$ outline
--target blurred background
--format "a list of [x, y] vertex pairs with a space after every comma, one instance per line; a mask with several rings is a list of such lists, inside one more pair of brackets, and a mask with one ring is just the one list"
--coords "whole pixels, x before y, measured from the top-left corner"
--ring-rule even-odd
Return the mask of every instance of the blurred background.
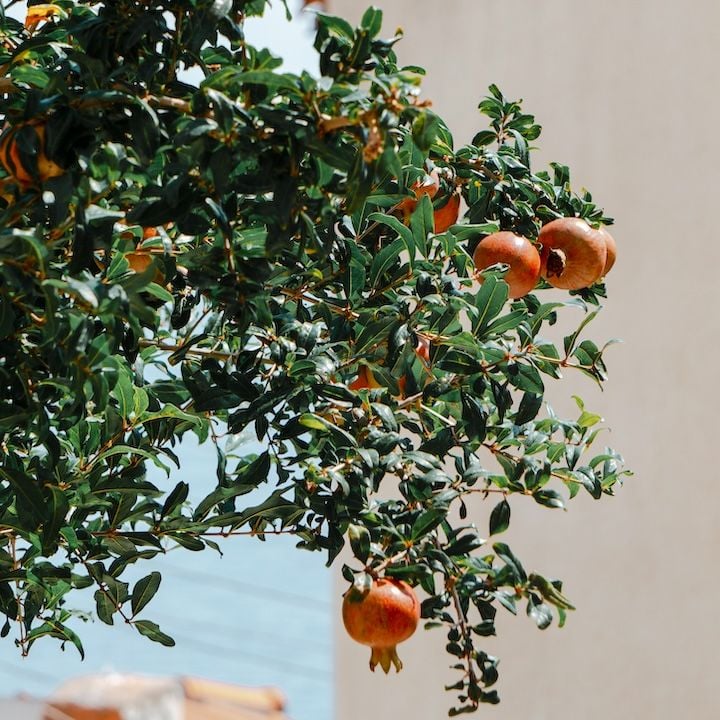
[[[584, 492], [562, 512], [512, 499], [513, 522], [504, 538], [528, 568], [565, 580], [564, 591], [578, 608], [562, 629], [537, 630], [529, 618], [504, 613], [486, 650], [500, 657], [499, 706], [481, 708], [477, 716], [496, 719], [559, 720], [716, 718], [720, 629], [715, 618], [720, 582], [712, 559], [720, 543], [720, 486], [713, 445], [720, 395], [716, 371], [720, 326], [716, 305], [720, 244], [717, 240], [720, 151], [714, 139], [720, 102], [717, 91], [720, 60], [720, 4], [708, 2], [685, 4], [654, 0], [513, 0], [503, 3], [486, 0], [374, 0], [385, 12], [386, 35], [402, 26], [406, 36], [396, 47], [401, 62], [427, 68], [423, 94], [450, 126], [458, 146], [469, 141], [485, 122], [475, 108], [493, 82], [510, 98], [521, 98], [543, 127], [534, 169], [555, 161], [570, 165], [575, 190], [586, 187], [615, 220], [618, 262], [608, 280], [608, 301], [587, 332], [594, 340], [625, 339], [606, 354], [610, 378], [603, 393], [590, 380], [569, 374], [550, 393], [556, 411], [577, 413], [569, 396], [580, 394], [590, 410], [602, 414], [611, 430], [605, 442], [620, 450], [635, 473], [615, 497], [595, 502]], [[337, 626], [337, 720], [358, 720], [367, 716], [367, 706], [357, 698], [372, 697], [375, 720], [396, 717], [439, 718], [445, 716], [451, 699], [441, 685], [454, 681], [442, 631], [419, 632], [400, 649], [406, 665], [399, 677], [364, 673], [365, 650], [348, 642]], [[357, 22], [366, 4], [353, 0], [330, 0], [331, 11]], [[577, 319], [569, 310], [558, 318], [566, 333]], [[475, 506], [479, 528], [486, 528], [487, 509]]]

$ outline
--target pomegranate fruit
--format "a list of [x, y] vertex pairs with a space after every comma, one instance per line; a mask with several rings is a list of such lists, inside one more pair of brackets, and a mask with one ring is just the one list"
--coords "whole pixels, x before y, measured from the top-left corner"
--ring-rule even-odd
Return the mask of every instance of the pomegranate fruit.
[[603, 276], [607, 275], [615, 264], [617, 252], [616, 251], [616, 244], [612, 235], [603, 227], [601, 227], [596, 231], [602, 236], [605, 241], [607, 254], [605, 266], [602, 274]]
[[573, 217], [554, 220], [541, 228], [538, 240], [542, 246], [541, 255], [541, 275], [553, 286], [561, 289], [576, 290], [588, 287], [597, 281], [603, 274], [606, 265], [607, 255], [606, 242], [602, 235], [581, 218]]
[[[21, 188], [25, 189], [35, 186], [37, 181], [43, 182], [48, 179], [62, 175], [65, 171], [56, 163], [48, 158], [46, 154], [46, 146], [45, 127], [42, 122], [35, 120], [8, 128], [4, 131], [0, 140], [0, 163]], [[35, 168], [24, 165], [20, 152], [17, 135], [23, 127], [30, 127], [35, 135]]]
[[[154, 264], [155, 260], [153, 254], [146, 251], [139, 250], [127, 253], [125, 256], [131, 270], [136, 273], [142, 273], [146, 271]], [[161, 269], [156, 266], [155, 272], [152, 280], [157, 284], [164, 284], [164, 274]]]
[[378, 663], [386, 674], [393, 664], [398, 672], [402, 669], [402, 663], [397, 654], [396, 645], [412, 636], [416, 629], [420, 614], [420, 604], [412, 588], [405, 582], [388, 578], [380, 578], [373, 581], [368, 593], [362, 593], [353, 586], [345, 593], [342, 606], [342, 615], [345, 628], [351, 638], [360, 643], [371, 647], [370, 668], [373, 672]]
[[430, 364], [430, 339], [422, 335], [417, 335], [417, 344], [413, 350], [427, 368]]
[[356, 391], [364, 389], [372, 389], [381, 387], [381, 384], [377, 381], [372, 372], [366, 366], [362, 365], [358, 371], [358, 377], [348, 386], [350, 390]]
[[415, 181], [410, 189], [414, 192], [415, 198], [406, 198], [397, 205], [397, 209], [402, 212], [404, 223], [409, 224], [411, 216], [417, 206], [417, 201], [426, 195], [432, 200], [437, 193], [440, 187], [440, 181], [438, 172], [434, 169], [420, 180]]
[[459, 193], [453, 193], [444, 205], [434, 210], [434, 228], [436, 234], [444, 233], [453, 225], [457, 223], [461, 199]]
[[[527, 239], [508, 231], [500, 231], [483, 238], [477, 246], [473, 254], [473, 260], [477, 270], [481, 271], [497, 263], [507, 264], [509, 269], [503, 278], [509, 288], [509, 297], [515, 299], [525, 296], [534, 289], [539, 279], [541, 263], [540, 255], [534, 245]], [[478, 276], [481, 283], [482, 277]]]

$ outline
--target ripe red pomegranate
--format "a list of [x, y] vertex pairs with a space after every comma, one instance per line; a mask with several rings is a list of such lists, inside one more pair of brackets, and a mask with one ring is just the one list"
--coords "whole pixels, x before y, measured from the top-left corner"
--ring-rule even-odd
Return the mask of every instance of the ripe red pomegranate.
[[607, 258], [607, 248], [605, 238], [581, 218], [573, 217], [554, 220], [541, 228], [538, 240], [542, 246], [541, 257], [541, 275], [554, 287], [569, 290], [575, 290], [588, 287], [597, 281], [603, 275]]
[[371, 370], [364, 365], [360, 365], [358, 372], [358, 377], [347, 387], [351, 390], [356, 391], [364, 389], [372, 389], [382, 387], [375, 377]]
[[397, 205], [396, 209], [402, 213], [404, 223], [409, 224], [411, 216], [417, 206], [418, 201], [426, 194], [432, 201], [440, 187], [440, 178], [437, 169], [433, 169], [431, 172], [413, 183], [410, 189], [414, 192], [415, 198], [406, 198]]
[[453, 225], [457, 223], [458, 219], [461, 199], [459, 194], [455, 191], [449, 198], [445, 204], [434, 211], [434, 230], [437, 235], [445, 232]]
[[503, 263], [509, 265], [509, 269], [503, 279], [509, 287], [509, 297], [515, 299], [525, 296], [534, 289], [539, 279], [541, 263], [540, 256], [534, 245], [524, 237], [516, 235], [508, 231], [501, 231], [490, 235], [480, 241], [474, 252], [473, 258], [476, 269], [480, 271], [497, 263]]
[[426, 367], [430, 367], [430, 354], [431, 344], [429, 338], [423, 335], [417, 335], [417, 343], [414, 351]]
[[412, 588], [405, 582], [388, 578], [381, 578], [373, 581], [370, 589], [365, 595], [353, 586], [345, 593], [342, 608], [342, 615], [345, 628], [351, 638], [360, 643], [371, 647], [370, 668], [373, 672], [378, 663], [387, 674], [393, 664], [398, 672], [402, 669], [402, 663], [397, 654], [396, 645], [412, 636], [416, 629], [420, 614], [420, 604]]
[[602, 274], [603, 276], [607, 275], [615, 264], [617, 254], [616, 247], [616, 243], [612, 235], [603, 227], [600, 227], [597, 231], [605, 240], [607, 256], [605, 266]]

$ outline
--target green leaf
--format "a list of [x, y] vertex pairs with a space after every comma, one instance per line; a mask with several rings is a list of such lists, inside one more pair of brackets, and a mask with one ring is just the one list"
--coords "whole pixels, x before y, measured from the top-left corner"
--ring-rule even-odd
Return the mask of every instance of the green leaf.
[[33, 645], [35, 641], [44, 636], [50, 636], [58, 639], [62, 641], [70, 641], [75, 646], [79, 653], [82, 660], [84, 660], [85, 656], [84, 650], [80, 639], [76, 633], [64, 624], [56, 620], [48, 619], [39, 626], [32, 629], [27, 635], [28, 649]]
[[517, 557], [513, 554], [508, 545], [501, 543], [494, 543], [493, 549], [497, 556], [503, 560], [517, 578], [518, 582], [523, 583], [527, 580], [527, 575], [522, 565]]
[[117, 606], [111, 597], [102, 589], [98, 589], [94, 595], [96, 603], [96, 609], [98, 618], [103, 622], [109, 625], [113, 625], [114, 623], [113, 615], [117, 612]]
[[519, 389], [531, 394], [542, 395], [544, 391], [544, 385], [537, 369], [532, 365], [518, 362], [514, 366], [515, 373], [508, 372], [508, 379], [511, 384]]
[[397, 239], [389, 245], [384, 248], [374, 257], [369, 274], [369, 282], [371, 287], [376, 287], [390, 267], [397, 262], [401, 254], [405, 248], [405, 244], [402, 239]]
[[487, 327], [491, 322], [501, 311], [508, 297], [508, 288], [507, 284], [498, 280], [495, 276], [489, 275], [484, 280], [478, 293], [475, 298], [475, 305], [477, 312], [472, 321], [473, 334], [479, 337], [485, 335]]
[[51, 498], [48, 508], [48, 520], [44, 523], [42, 534], [44, 552], [52, 552], [58, 542], [60, 530], [65, 524], [70, 507], [68, 500], [64, 492], [59, 488], [55, 486], [50, 486], [50, 493]]
[[47, 513], [45, 499], [35, 479], [29, 476], [6, 467], [0, 467], [0, 476], [7, 480], [10, 484], [21, 506], [17, 509], [22, 509], [28, 513], [28, 519], [38, 524], [44, 520]]
[[154, 571], [137, 582], [133, 589], [131, 599], [131, 606], [133, 617], [137, 615], [150, 601], [156, 593], [159, 588], [162, 578], [160, 572]]
[[535, 599], [533, 595], [530, 595], [527, 606], [527, 613], [535, 622], [539, 629], [545, 629], [551, 625], [553, 616], [551, 608], [544, 603]]
[[132, 379], [127, 372], [121, 372], [118, 376], [117, 382], [110, 395], [117, 400], [118, 406], [118, 411], [122, 419], [129, 419], [135, 408], [135, 397]]
[[189, 492], [189, 484], [181, 481], [175, 487], [166, 498], [161, 511], [161, 517], [165, 517], [173, 512], [178, 507], [182, 505], [187, 499]]
[[451, 226], [449, 231], [457, 240], [461, 242], [466, 240], [475, 239], [481, 236], [492, 234], [499, 231], [500, 227], [497, 222], [480, 224], [460, 224]]
[[487, 414], [478, 400], [464, 391], [461, 392], [462, 412], [463, 420], [465, 424], [465, 432], [470, 439], [481, 443], [485, 438], [487, 430]]
[[125, 445], [117, 445], [103, 452], [94, 460], [93, 465], [96, 465], [114, 456], [121, 456], [125, 457], [137, 455], [153, 462], [153, 464], [170, 474], [170, 468], [161, 461], [157, 455], [141, 448], [137, 448]]
[[248, 493], [267, 480], [271, 469], [271, 460], [268, 452], [264, 452], [251, 462], [244, 465], [237, 473], [234, 481], [231, 485], [224, 487], [219, 487], [198, 503], [193, 516], [195, 520], [200, 520], [207, 516], [211, 509], [223, 501]]
[[[375, 223], [386, 226], [392, 230], [399, 236], [403, 243], [404, 248], [407, 252], [411, 267], [415, 259], [415, 243], [412, 231], [402, 222], [396, 217], [382, 213], [371, 213], [368, 217], [368, 222]], [[373, 276], [371, 271], [371, 278]]]
[[594, 472], [588, 468], [583, 467], [574, 472], [573, 475], [583, 486], [594, 499], [600, 499], [602, 496], [602, 485], [600, 479], [596, 477]]
[[507, 530], [510, 524], [511, 510], [510, 506], [507, 500], [504, 497], [503, 500], [494, 507], [490, 516], [490, 534], [492, 535], [501, 533]]
[[428, 510], [423, 512], [417, 517], [413, 523], [410, 536], [413, 541], [417, 541], [426, 536], [445, 520], [447, 513], [442, 510]]
[[142, 635], [164, 646], [171, 647], [175, 645], [174, 639], [161, 631], [158, 624], [148, 620], [137, 620], [133, 622], [133, 624], [137, 631]]
[[600, 310], [599, 308], [587, 314], [578, 327], [572, 334], [564, 338], [564, 347], [566, 355], [571, 355], [575, 347], [577, 341], [584, 328], [597, 316]]
[[565, 504], [563, 498], [559, 493], [551, 489], [540, 489], [532, 493], [533, 497], [538, 504], [552, 508], [565, 509]]
[[368, 530], [363, 525], [351, 524], [348, 527], [348, 538], [350, 542], [351, 548], [355, 557], [363, 563], [366, 563], [370, 552], [370, 536]]
[[542, 405], [543, 399], [542, 394], [537, 394], [526, 392], [523, 395], [517, 412], [514, 419], [515, 425], [522, 425], [535, 419]]
[[374, 38], [380, 31], [382, 24], [382, 19], [383, 15], [382, 10], [374, 7], [370, 7], [365, 12], [361, 20], [361, 27], [367, 31], [369, 37]]
[[428, 240], [428, 236], [434, 232], [434, 219], [432, 202], [427, 195], [423, 195], [420, 199], [411, 217], [410, 228], [412, 232], [414, 244], [422, 258], [427, 258], [429, 253]]
[[488, 336], [493, 335], [500, 335], [516, 328], [528, 316], [525, 310], [517, 310], [498, 318], [487, 326], [484, 331], [484, 335]]

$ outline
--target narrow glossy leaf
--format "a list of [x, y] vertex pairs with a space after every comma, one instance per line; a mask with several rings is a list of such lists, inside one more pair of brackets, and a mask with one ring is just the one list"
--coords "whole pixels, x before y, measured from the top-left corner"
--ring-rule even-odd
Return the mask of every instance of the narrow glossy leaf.
[[504, 499], [494, 507], [491, 513], [489, 522], [490, 528], [490, 535], [500, 534], [501, 533], [508, 529], [510, 523], [511, 511], [510, 505], [506, 499]]
[[95, 593], [96, 610], [98, 618], [103, 622], [109, 625], [113, 625], [114, 623], [113, 615], [117, 610], [117, 606], [109, 595], [103, 589], [98, 589]]
[[460, 224], [451, 226], [449, 232], [459, 241], [463, 241], [471, 239], [475, 239], [481, 236], [488, 235], [499, 231], [499, 225], [494, 222], [481, 224]]
[[360, 525], [352, 524], [348, 528], [348, 538], [350, 542], [351, 548], [355, 557], [363, 563], [367, 561], [370, 551], [370, 537], [368, 529]]
[[473, 318], [473, 333], [477, 336], [483, 336], [488, 326], [492, 321], [501, 311], [507, 299], [508, 293], [508, 286], [504, 282], [500, 282], [495, 276], [490, 275], [485, 278], [475, 299], [475, 305], [477, 309], [477, 313]]
[[523, 395], [517, 412], [514, 418], [515, 424], [522, 425], [535, 419], [542, 405], [543, 397], [541, 394], [535, 394], [526, 392]]
[[487, 415], [479, 401], [474, 397], [463, 391], [461, 394], [462, 410], [463, 420], [465, 424], [465, 432], [470, 439], [480, 442], [484, 440], [486, 435]]
[[111, 393], [118, 403], [118, 412], [123, 419], [128, 419], [135, 408], [135, 398], [132, 380], [127, 372], [122, 372], [119, 376], [116, 384]]
[[602, 485], [600, 480], [595, 475], [593, 471], [588, 468], [579, 468], [574, 474], [575, 478], [581, 482], [583, 486], [594, 499], [600, 499], [602, 495]]
[[64, 492], [59, 488], [55, 486], [50, 486], [50, 502], [48, 508], [48, 520], [44, 523], [42, 535], [43, 539], [43, 546], [47, 552], [56, 545], [61, 528], [65, 525], [66, 517], [69, 511], [70, 507], [68, 500]]
[[578, 338], [584, 329], [597, 315], [600, 311], [599, 308], [587, 314], [578, 327], [572, 334], [564, 338], [564, 347], [566, 355], [570, 355], [574, 349]]
[[83, 661], [85, 657], [83, 646], [80, 639], [76, 633], [64, 624], [56, 620], [48, 619], [39, 626], [32, 629], [27, 635], [28, 649], [32, 646], [37, 639], [46, 636], [54, 637], [62, 641], [70, 641], [78, 651]]
[[535, 600], [532, 595], [528, 598], [527, 613], [535, 622], [540, 629], [545, 629], [551, 625], [553, 616], [551, 608], [545, 603]]
[[494, 335], [500, 335], [516, 328], [527, 316], [526, 310], [517, 310], [500, 317], [488, 325], [484, 332], [485, 336]]
[[161, 511], [161, 517], [165, 517], [174, 511], [178, 507], [184, 503], [188, 496], [189, 492], [189, 486], [187, 483], [180, 481], [166, 498]]
[[519, 362], [514, 365], [516, 372], [508, 374], [508, 379], [511, 384], [519, 389], [531, 394], [542, 395], [544, 391], [544, 385], [537, 369], [532, 365]]
[[136, 582], [131, 597], [131, 606], [133, 616], [137, 615], [150, 601], [154, 596], [159, 588], [162, 578], [159, 572], [155, 571]]
[[415, 259], [415, 243], [412, 231], [402, 222], [394, 216], [381, 213], [373, 213], [368, 216], [368, 221], [386, 226], [396, 233], [403, 242], [404, 248], [407, 252], [411, 267]]
[[379, 284], [380, 280], [392, 265], [397, 262], [405, 248], [405, 243], [399, 238], [384, 248], [375, 256], [370, 269], [369, 276], [369, 282], [372, 287], [376, 287]]
[[136, 620], [133, 624], [139, 633], [147, 637], [151, 640], [167, 647], [173, 647], [175, 643], [174, 639], [168, 635], [162, 632], [157, 624], [148, 620]]
[[429, 510], [420, 514], [413, 524], [411, 532], [411, 540], [416, 541], [426, 536], [439, 525], [446, 517], [446, 512], [441, 510]]
[[7, 467], [0, 468], [0, 476], [8, 481], [24, 509], [29, 513], [32, 520], [38, 523], [42, 521], [46, 514], [46, 504], [42, 493], [35, 479]]
[[547, 507], [553, 508], [564, 509], [565, 505], [563, 498], [559, 493], [551, 489], [540, 489], [533, 493], [533, 497], [537, 503]]
[[151, 461], [158, 467], [164, 470], [169, 474], [170, 468], [161, 461], [158, 456], [146, 450], [140, 448], [136, 448], [124, 445], [117, 445], [101, 453], [95, 460], [93, 464], [96, 465], [109, 458], [115, 456], [121, 456], [125, 457], [136, 455]]
[[428, 258], [428, 236], [434, 232], [434, 219], [432, 202], [427, 195], [423, 195], [420, 199], [411, 217], [410, 226], [414, 240], [414, 243], [421, 257]]
[[500, 558], [508, 565], [516, 576], [519, 582], [522, 583], [528, 579], [525, 571], [518, 558], [514, 555], [509, 546], [503, 543], [494, 543], [493, 549], [498, 556]]

